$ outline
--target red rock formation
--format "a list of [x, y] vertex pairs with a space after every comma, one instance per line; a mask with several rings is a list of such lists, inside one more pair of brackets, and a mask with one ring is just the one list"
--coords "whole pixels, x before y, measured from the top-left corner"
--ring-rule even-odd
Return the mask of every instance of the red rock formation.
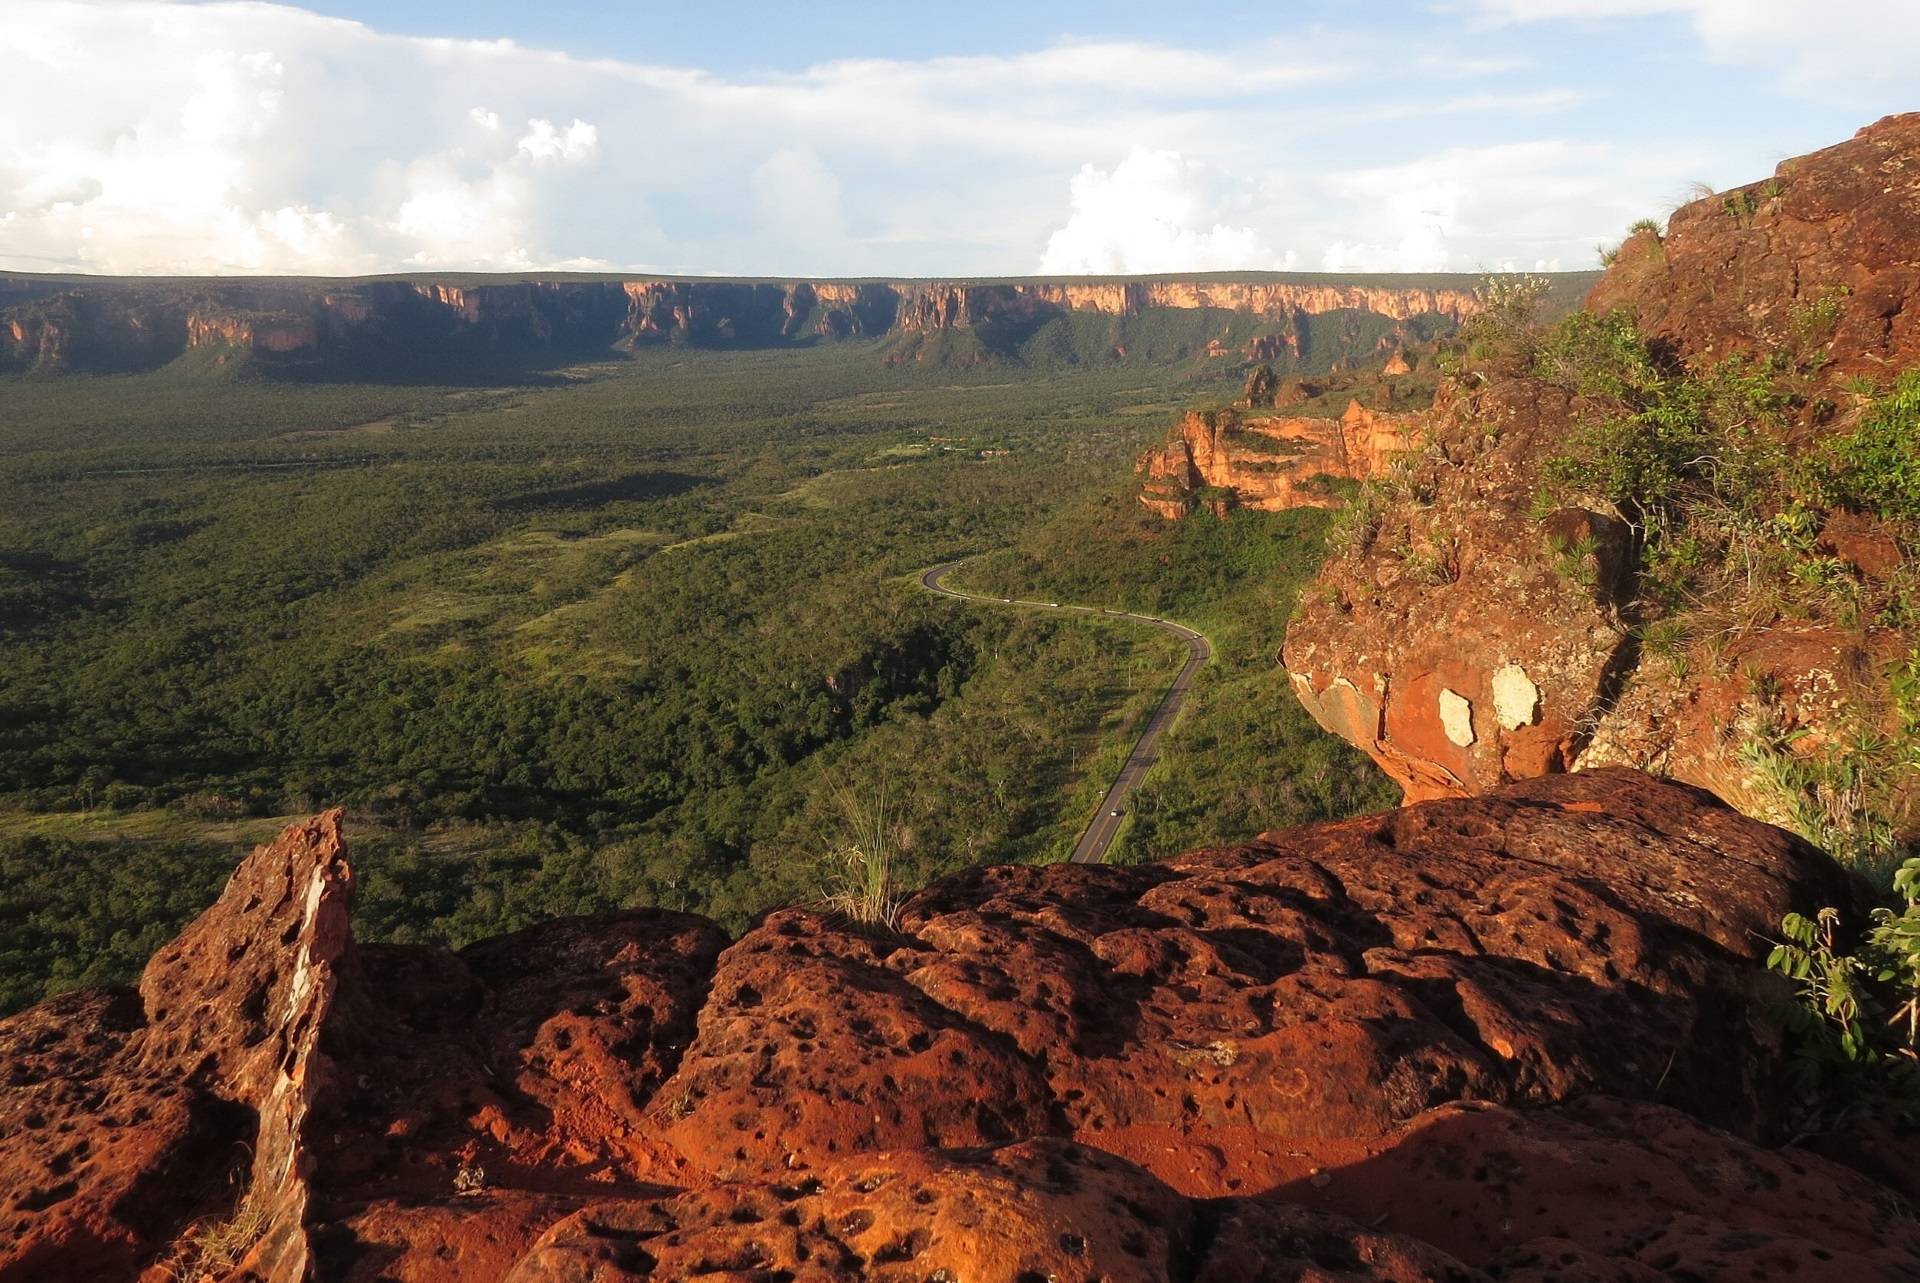
[[[1779, 794], [1749, 753], [1754, 726], [1778, 725], [1803, 752], [1858, 736], [1861, 711], [1916, 638], [1873, 620], [1844, 627], [1765, 619], [1709, 650], [1698, 644], [1680, 665], [1644, 659], [1630, 615], [1637, 553], [1627, 524], [1598, 499], [1539, 517], [1545, 468], [1577, 425], [1616, 411], [1519, 371], [1484, 371], [1442, 392], [1430, 422], [1435, 446], [1414, 471], [1415, 499], [1383, 503], [1352, 545], [1331, 556], [1289, 630], [1284, 657], [1302, 701], [1323, 725], [1364, 748], [1415, 799], [1483, 792], [1512, 779], [1602, 764], [1634, 764], [1702, 785], [1763, 818], [1781, 817]], [[1810, 378], [1809, 406], [1846, 374], [1873, 370], [1881, 380], [1920, 357], [1920, 114], [1886, 119], [1844, 144], [1781, 165], [1775, 180], [1699, 200], [1674, 214], [1665, 237], [1638, 232], [1591, 295], [1590, 307], [1627, 307], [1656, 342], [1702, 367], [1729, 355], [1815, 341], [1826, 364]], [[1902, 560], [1898, 540], [1846, 513], [1828, 516], [1826, 543], [1870, 581]], [[1812, 411], [1786, 446], [1803, 450], [1833, 428]]]
[[653, 910], [554, 922], [461, 951], [351, 945], [336, 817], [296, 827], [246, 860], [217, 904], [150, 965], [141, 990], [68, 995], [0, 1023], [0, 1281], [131, 1279], [198, 1214], [218, 1208], [236, 1165], [265, 1215], [238, 1277], [269, 1283], [639, 1280], [721, 1277], [1173, 1280], [1797, 1277], [1892, 1281], [1920, 1272], [1920, 1230], [1907, 1209], [1864, 1174], [1803, 1152], [1769, 1151], [1778, 1067], [1754, 1005], [1772, 990], [1756, 956], [1783, 911], [1849, 901], [1850, 887], [1826, 857], [1693, 791], [1624, 772], [1588, 772], [1143, 866], [975, 869], [913, 897], [894, 931], [864, 932], [806, 910], [773, 914], [729, 947], [710, 923]]
[[1326, 484], [1329, 479], [1364, 480], [1382, 470], [1398, 454], [1408, 449], [1418, 429], [1418, 416], [1370, 411], [1353, 400], [1341, 418], [1261, 416], [1229, 410], [1188, 413], [1175, 426], [1165, 447], [1145, 453], [1135, 468], [1142, 479], [1140, 502], [1167, 519], [1179, 519], [1204, 499], [1218, 513], [1234, 506], [1262, 510], [1337, 506], [1339, 499]]
[[252, 315], [194, 311], [186, 316], [187, 347], [228, 346], [252, 352], [288, 354], [313, 350], [319, 343], [317, 324], [312, 316]]
[[1588, 298], [1593, 311], [1622, 306], [1633, 313], [1643, 332], [1671, 342], [1680, 353], [1696, 361], [1742, 352], [1769, 352], [1794, 342], [1807, 308], [1824, 303], [1835, 309], [1835, 322], [1815, 336], [1833, 358], [1821, 375], [1833, 384], [1859, 372], [1879, 377], [1920, 363], [1920, 115], [1920, 112], [1884, 118], [1837, 146], [1780, 163], [1772, 178], [1693, 202], [1672, 214], [1664, 237], [1652, 230], [1638, 231], [1624, 243], [1614, 264]]
[[290, 829], [241, 865], [218, 902], [148, 963], [137, 998], [123, 991], [97, 991], [54, 1001], [0, 1024], [0, 1055], [9, 1070], [0, 1094], [0, 1224], [0, 1280], [130, 1279], [139, 1263], [155, 1255], [191, 1213], [228, 1198], [227, 1177], [240, 1170], [260, 1226], [247, 1258], [264, 1278], [299, 1279], [307, 1273], [307, 1114], [315, 1093], [331, 1085], [328, 1060], [318, 1049], [350, 938], [345, 910], [352, 877], [341, 855], [338, 811]]

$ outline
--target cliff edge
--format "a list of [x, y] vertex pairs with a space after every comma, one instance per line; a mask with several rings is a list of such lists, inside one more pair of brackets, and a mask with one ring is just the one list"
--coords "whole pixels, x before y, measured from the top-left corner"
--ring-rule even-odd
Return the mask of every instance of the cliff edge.
[[152, 961], [138, 989], [70, 993], [0, 1023], [0, 1280], [565, 1281], [666, 1279], [1221, 1280], [1912, 1279], [1920, 1269], [1920, 1225], [1897, 1193], [1863, 1172], [1806, 1152], [1767, 1149], [1782, 1123], [1778, 1057], [1759, 1008], [1777, 992], [1757, 959], [1783, 912], [1850, 900], [1849, 882], [1824, 855], [1687, 787], [1601, 770], [1299, 831], [1145, 867], [978, 868], [920, 891], [889, 930], [790, 908], [731, 942], [705, 920], [651, 909], [552, 922], [460, 950], [355, 944], [345, 921], [353, 881], [336, 812], [292, 828], [244, 861], [218, 902]]

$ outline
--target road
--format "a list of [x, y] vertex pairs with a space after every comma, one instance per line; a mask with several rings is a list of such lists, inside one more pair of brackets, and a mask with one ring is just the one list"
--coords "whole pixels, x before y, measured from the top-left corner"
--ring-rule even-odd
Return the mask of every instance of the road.
[[1069, 858], [1076, 863], [1102, 863], [1124, 819], [1128, 800], [1155, 761], [1160, 738], [1177, 715], [1199, 669], [1211, 658], [1212, 652], [1208, 639], [1194, 630], [1165, 619], [1112, 609], [974, 594], [947, 587], [940, 581], [967, 559], [959, 559], [930, 568], [919, 575], [921, 586], [936, 594], [981, 603], [1125, 619], [1155, 627], [1188, 643], [1188, 658], [1145, 725]]

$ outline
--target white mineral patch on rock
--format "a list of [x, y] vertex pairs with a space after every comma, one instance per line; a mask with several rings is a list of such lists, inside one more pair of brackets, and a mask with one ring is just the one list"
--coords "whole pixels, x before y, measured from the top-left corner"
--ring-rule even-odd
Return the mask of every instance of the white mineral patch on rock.
[[1449, 740], [1459, 747], [1470, 747], [1476, 739], [1472, 724], [1472, 706], [1470, 701], [1451, 689], [1442, 689], [1438, 697], [1439, 712], [1443, 728]]
[[1492, 674], [1491, 686], [1497, 722], [1504, 729], [1511, 730], [1534, 724], [1538, 717], [1540, 691], [1520, 665], [1509, 663]]

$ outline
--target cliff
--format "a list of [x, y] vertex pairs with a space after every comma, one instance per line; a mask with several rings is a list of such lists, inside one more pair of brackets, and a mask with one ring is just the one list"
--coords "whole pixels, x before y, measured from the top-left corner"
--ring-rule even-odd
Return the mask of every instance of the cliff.
[[198, 1278], [285, 1283], [737, 1279], [1455, 1280], [1807, 1278], [1891, 1283], [1920, 1273], [1920, 1226], [1895, 1190], [1832, 1158], [1767, 1148], [1783, 1123], [1779, 1057], [1757, 1008], [1775, 992], [1757, 959], [1783, 912], [1850, 901], [1851, 887], [1824, 854], [1684, 788], [1618, 770], [1567, 776], [1136, 867], [986, 868], [946, 879], [911, 898], [893, 929], [861, 929], [804, 907], [774, 913], [734, 942], [705, 920], [652, 909], [552, 922], [460, 950], [356, 944], [345, 916], [354, 884], [337, 812], [294, 827], [244, 861], [218, 902], [150, 963], [138, 989], [72, 993], [0, 1022], [0, 1281]]
[[1127, 359], [1129, 322], [1159, 314], [1190, 315], [1199, 327], [1176, 347], [1191, 356], [1231, 333], [1231, 316], [1258, 318], [1280, 331], [1232, 343], [1296, 362], [1316, 318], [1327, 320], [1325, 364], [1380, 341], [1352, 329], [1354, 317], [1426, 332], [1455, 326], [1477, 307], [1471, 279], [1430, 285], [1431, 278], [1192, 280], [889, 282], [458, 278], [316, 282], [227, 279], [154, 281], [0, 276], [0, 370], [136, 370], [166, 363], [192, 350], [243, 353], [282, 363], [473, 359], [594, 353], [625, 345], [665, 342], [715, 347], [752, 347], [888, 336], [904, 341], [896, 359], [926, 359], [928, 337], [964, 331], [980, 338], [967, 359], [1005, 359], [1047, 321], [1078, 317], [1104, 319], [1119, 327], [1075, 358]]
[[1363, 481], [1381, 472], [1394, 457], [1411, 448], [1419, 416], [1374, 411], [1354, 399], [1340, 418], [1263, 415], [1231, 409], [1188, 413], [1175, 425], [1165, 446], [1144, 453], [1135, 470], [1142, 478], [1140, 502], [1167, 519], [1179, 519], [1203, 504], [1219, 515], [1232, 508], [1276, 510], [1298, 507], [1334, 507], [1340, 502], [1332, 480]]
[[1895, 381], [1920, 358], [1920, 114], [1883, 119], [1844, 144], [1782, 164], [1772, 179], [1701, 199], [1628, 239], [1579, 318], [1549, 333], [1490, 325], [1483, 359], [1469, 359], [1439, 393], [1428, 449], [1408, 461], [1405, 485], [1383, 494], [1330, 558], [1289, 629], [1284, 656], [1301, 700], [1323, 725], [1367, 750], [1415, 799], [1483, 793], [1514, 779], [1623, 762], [1706, 786], [1754, 815], [1794, 825], [1872, 860], [1920, 828], [1920, 777], [1909, 758], [1916, 712], [1902, 682], [1920, 661], [1912, 565], [1920, 534], [1899, 488], [1912, 425]]

